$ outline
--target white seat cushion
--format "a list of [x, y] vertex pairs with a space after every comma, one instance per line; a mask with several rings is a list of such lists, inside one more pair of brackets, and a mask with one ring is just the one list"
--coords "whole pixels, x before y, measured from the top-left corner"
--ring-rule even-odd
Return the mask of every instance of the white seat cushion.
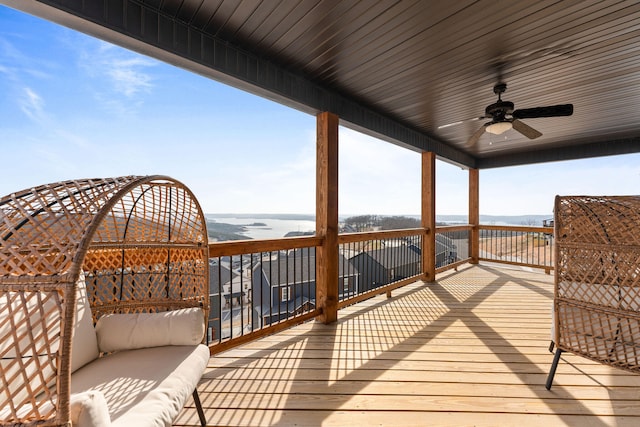
[[83, 366], [99, 357], [98, 343], [86, 290], [84, 273], [82, 271], [77, 282], [76, 303], [76, 309], [74, 327], [74, 333], [72, 342], [71, 365], [71, 372], [74, 372]]
[[89, 391], [70, 395], [70, 418], [74, 427], [107, 427], [111, 426], [108, 409], [108, 405], [103, 395], [100, 391]]
[[95, 329], [97, 334], [99, 350], [103, 352], [110, 352], [171, 345], [196, 345], [202, 342], [205, 330], [204, 313], [201, 308], [196, 307], [156, 313], [112, 314], [102, 316], [98, 321]]
[[209, 350], [207, 346], [200, 344], [196, 346], [167, 346], [117, 352], [95, 360], [72, 374], [71, 387], [72, 393], [94, 390], [100, 391], [106, 399], [112, 426], [135, 426], [139, 427], [152, 426], [170, 426], [192, 393], [205, 370], [209, 359]]

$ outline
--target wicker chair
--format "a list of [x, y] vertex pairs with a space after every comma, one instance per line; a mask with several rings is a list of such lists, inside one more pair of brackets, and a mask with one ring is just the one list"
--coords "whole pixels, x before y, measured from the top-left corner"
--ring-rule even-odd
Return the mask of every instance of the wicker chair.
[[635, 372], [640, 372], [640, 226], [640, 196], [595, 197], [591, 196], [575, 196], [571, 197], [555, 197], [555, 228], [556, 244], [555, 271], [555, 288], [553, 322], [554, 341], [557, 348], [545, 388], [550, 389], [561, 354], [566, 351], [612, 366]]
[[[45, 185], [8, 195], [0, 201], [0, 425], [47, 425], [66, 426], [70, 424], [75, 377], [92, 365], [91, 359], [81, 360], [86, 349], [77, 326], [82, 315], [81, 302], [87, 300], [90, 310], [91, 329], [99, 319], [111, 316], [144, 316], [165, 315], [189, 310], [202, 311], [195, 319], [201, 319], [203, 332], [208, 314], [208, 246], [205, 220], [197, 200], [183, 184], [164, 176], [128, 177], [68, 181]], [[197, 350], [185, 350], [185, 354], [197, 352], [200, 359], [208, 356], [208, 349], [198, 334]], [[114, 395], [135, 395], [142, 386], [131, 383], [131, 389], [112, 390]], [[126, 365], [126, 351], [119, 351], [98, 357], [102, 361], [117, 355]], [[193, 396], [203, 425], [204, 417], [194, 384]], [[147, 349], [130, 351], [142, 355]], [[176, 416], [183, 403], [170, 414]]]

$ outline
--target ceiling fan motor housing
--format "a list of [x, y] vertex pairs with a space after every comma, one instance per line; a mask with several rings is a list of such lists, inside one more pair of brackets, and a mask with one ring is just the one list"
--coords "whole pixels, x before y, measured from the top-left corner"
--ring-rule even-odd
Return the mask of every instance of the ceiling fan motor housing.
[[506, 115], [512, 113], [514, 109], [514, 104], [511, 102], [498, 100], [497, 102], [486, 107], [485, 112], [486, 117], [492, 117], [494, 121], [502, 121], [506, 120]]

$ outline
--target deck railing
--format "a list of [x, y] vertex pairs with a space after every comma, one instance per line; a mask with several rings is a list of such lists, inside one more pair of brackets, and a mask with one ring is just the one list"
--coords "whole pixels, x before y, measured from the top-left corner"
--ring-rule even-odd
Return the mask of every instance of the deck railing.
[[[215, 243], [210, 244], [210, 313], [208, 335], [213, 352], [219, 351], [316, 317], [322, 313], [316, 305], [316, 249], [325, 242], [322, 237], [296, 237], [271, 240], [251, 240]], [[353, 304], [381, 293], [389, 294], [394, 289], [424, 277], [422, 250], [429, 231], [419, 228], [387, 231], [343, 234], [338, 235], [338, 309]], [[479, 227], [479, 260], [545, 269], [548, 273], [553, 267], [553, 229], [546, 227], [483, 226]], [[471, 261], [472, 225], [438, 226], [435, 231], [435, 272], [440, 273]]]
[[455, 226], [440, 226], [436, 227], [435, 246], [435, 261], [436, 273], [440, 273], [444, 271], [456, 268], [460, 265], [468, 262], [471, 258], [471, 254], [470, 250], [471, 246], [470, 242], [472, 226], [468, 225], [459, 225]]
[[320, 312], [315, 305], [315, 297], [316, 247], [322, 243], [322, 237], [297, 237], [272, 240], [252, 240], [215, 243], [209, 245], [210, 291], [210, 311], [208, 333], [209, 343], [218, 351], [291, 326], [318, 316]]
[[425, 233], [424, 229], [405, 229], [388, 231], [340, 234], [338, 238], [340, 259], [339, 263], [340, 271], [351, 275], [354, 279], [348, 280], [345, 285], [344, 277], [339, 278], [339, 308], [350, 305], [378, 294], [383, 293], [417, 280], [423, 272], [421, 258], [422, 246]]
[[480, 225], [479, 230], [479, 260], [488, 261], [534, 268], [543, 268], [548, 274], [553, 269], [554, 261], [554, 249], [553, 227], [501, 226]]

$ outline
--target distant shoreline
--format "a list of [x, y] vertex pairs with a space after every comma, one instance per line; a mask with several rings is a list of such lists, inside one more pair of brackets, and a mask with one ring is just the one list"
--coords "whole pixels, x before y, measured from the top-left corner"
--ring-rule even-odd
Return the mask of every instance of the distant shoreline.
[[[226, 214], [206, 214], [209, 238], [213, 241], [220, 241], [258, 239], [277, 239], [289, 236], [313, 235], [315, 231], [315, 216], [307, 214], [244, 214], [224, 213]], [[529, 226], [542, 226], [542, 220], [551, 219], [552, 215], [532, 215], [502, 216], [480, 215], [480, 223], [486, 225]], [[436, 219], [438, 225], [449, 225], [466, 224], [468, 218], [464, 215], [438, 215]], [[340, 216], [340, 222], [344, 223], [349, 216]], [[414, 219], [420, 219], [417, 215], [405, 216]], [[375, 215], [379, 218], [392, 216]]]
[[[549, 219], [553, 219], [553, 214], [545, 215], [486, 215], [480, 214], [480, 224], [535, 225], [542, 225], [543, 220]], [[288, 220], [315, 221], [315, 215], [309, 214], [273, 214], [258, 213], [254, 214], [242, 213], [206, 213], [205, 216], [210, 219], [234, 218], [239, 219], [269, 219]], [[450, 223], [467, 223], [467, 215], [436, 215], [436, 221]], [[340, 221], [357, 215], [340, 215]], [[420, 215], [401, 215], [407, 217], [420, 218]], [[391, 215], [379, 215], [382, 216], [393, 216]]]
[[231, 218], [244, 219], [248, 218], [253, 219], [269, 219], [292, 220], [302, 220], [315, 221], [315, 215], [311, 214], [262, 214], [232, 213], [205, 213], [205, 217], [213, 219], [220, 218]]

